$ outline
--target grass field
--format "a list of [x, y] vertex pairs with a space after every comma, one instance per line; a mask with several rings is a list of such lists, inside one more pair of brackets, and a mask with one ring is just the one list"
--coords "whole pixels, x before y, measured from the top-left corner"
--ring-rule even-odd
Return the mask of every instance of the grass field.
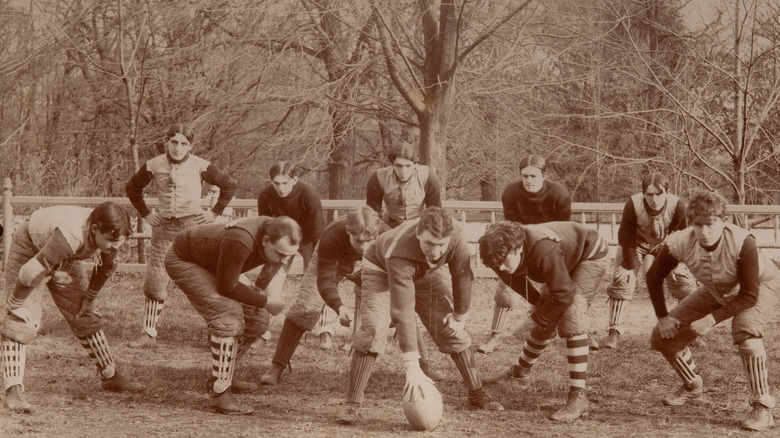
[[[737, 349], [731, 344], [730, 322], [720, 324], [706, 338], [708, 345], [693, 351], [707, 390], [702, 400], [680, 407], [664, 407], [661, 398], [678, 387], [679, 379], [658, 353], [649, 351], [649, 334], [656, 320], [644, 292], [628, 308], [628, 331], [617, 351], [603, 350], [591, 354], [588, 385], [592, 409], [590, 416], [570, 424], [559, 424], [546, 418], [564, 403], [568, 385], [563, 340], [555, 340], [535, 365], [530, 388], [490, 388], [491, 394], [507, 408], [502, 412], [485, 412], [469, 409], [464, 386], [452, 361], [429, 344], [433, 363], [447, 374], [447, 379], [437, 385], [444, 399], [444, 419], [434, 432], [413, 432], [406, 422], [400, 404], [404, 375], [397, 345], [392, 342], [387, 354], [379, 358], [367, 390], [361, 424], [343, 427], [333, 420], [344, 399], [349, 365], [349, 355], [339, 348], [328, 351], [319, 350], [316, 336], [305, 337], [292, 360], [292, 374], [284, 373], [281, 385], [237, 397], [256, 408], [254, 416], [226, 416], [213, 413], [206, 408], [210, 362], [205, 324], [178, 290], [172, 290], [161, 323], [157, 349], [137, 351], [124, 346], [139, 334], [143, 299], [140, 274], [116, 274], [100, 295], [99, 307], [106, 320], [105, 330], [122, 373], [147, 385], [145, 393], [129, 395], [101, 392], [95, 368], [47, 296], [43, 327], [29, 348], [25, 383], [28, 400], [35, 405], [35, 412], [29, 415], [0, 410], [0, 436], [49, 437], [135, 436], [210, 437], [214, 436], [357, 437], [376, 436], [473, 437], [546, 436], [612, 437], [776, 436], [777, 430], [750, 434], [738, 428], [749, 412], [747, 387]], [[493, 304], [492, 295], [496, 280], [477, 280], [468, 327], [476, 347], [488, 336]], [[239, 365], [238, 376], [256, 382], [270, 363], [283, 319], [280, 315], [272, 320], [273, 339], [269, 343], [258, 342]], [[508, 334], [502, 348], [491, 355], [477, 355], [481, 375], [500, 373], [516, 360], [522, 345]], [[777, 314], [766, 346], [769, 353], [770, 384], [776, 391], [779, 372]], [[606, 324], [606, 296], [600, 294], [592, 309], [593, 330], [602, 338]], [[350, 330], [340, 327], [337, 336], [339, 346], [347, 342]], [[510, 315], [510, 330], [526, 310], [516, 308]], [[284, 296], [290, 303], [297, 280], [292, 279]], [[351, 288], [342, 288], [346, 296], [351, 303]]]

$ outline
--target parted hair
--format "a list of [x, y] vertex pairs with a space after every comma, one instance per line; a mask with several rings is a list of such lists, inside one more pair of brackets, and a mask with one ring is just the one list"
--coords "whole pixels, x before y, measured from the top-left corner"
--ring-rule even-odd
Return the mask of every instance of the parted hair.
[[165, 140], [166, 142], [177, 134], [181, 134], [185, 136], [190, 143], [192, 143], [194, 139], [194, 134], [191, 127], [187, 124], [181, 123], [176, 123], [171, 125], [170, 125], [166, 133]]
[[127, 237], [131, 235], [132, 231], [129, 214], [126, 209], [111, 201], [107, 201], [96, 206], [90, 214], [88, 218], [88, 224], [90, 229], [92, 224], [97, 226], [98, 230], [102, 234], [108, 234], [112, 240], [118, 240], [122, 237]]
[[665, 175], [661, 173], [651, 173], [642, 178], [642, 192], [645, 193], [648, 187], [653, 186], [663, 190], [664, 192], [668, 192], [669, 182], [670, 184], [669, 178]]
[[500, 221], [487, 228], [485, 234], [478, 240], [480, 258], [485, 266], [495, 269], [499, 267], [510, 253], [518, 249], [523, 247], [525, 236], [525, 229], [521, 223], [510, 221]]
[[269, 171], [269, 175], [271, 179], [278, 175], [286, 176], [290, 178], [296, 178], [298, 175], [298, 170], [293, 162], [286, 161], [278, 161], [272, 165]]
[[348, 213], [346, 221], [346, 229], [348, 233], [359, 238], [368, 240], [369, 239], [373, 240], [377, 237], [380, 231], [381, 224], [381, 220], [377, 212], [371, 207], [365, 205], [353, 209]]
[[302, 231], [300, 226], [296, 221], [289, 217], [285, 216], [279, 216], [271, 219], [265, 226], [265, 234], [268, 236], [271, 243], [275, 243], [280, 239], [284, 237], [288, 237], [291, 243], [295, 245], [299, 245], [302, 238]]
[[537, 168], [542, 171], [542, 173], [546, 172], [547, 164], [545, 159], [540, 156], [536, 155], [529, 155], [521, 160], [519, 166], [520, 171], [525, 168], [530, 166]]
[[416, 231], [418, 235], [425, 231], [430, 232], [435, 238], [442, 238], [449, 237], [453, 231], [453, 226], [452, 219], [444, 208], [433, 206], [423, 210], [418, 223], [416, 227]]
[[696, 190], [691, 196], [688, 203], [687, 216], [690, 223], [703, 222], [714, 216], [724, 218], [727, 202], [724, 197], [715, 191], [705, 190]]
[[418, 163], [419, 159], [417, 148], [413, 144], [406, 142], [402, 142], [404, 143], [397, 144], [391, 147], [388, 153], [388, 159], [391, 164], [393, 164], [397, 158], [407, 159], [415, 163]]

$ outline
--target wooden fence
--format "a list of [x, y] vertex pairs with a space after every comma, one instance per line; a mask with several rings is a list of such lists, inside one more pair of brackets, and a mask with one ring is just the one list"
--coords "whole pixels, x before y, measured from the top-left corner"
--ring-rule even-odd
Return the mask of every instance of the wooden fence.
[[[24, 216], [36, 208], [58, 205], [74, 205], [92, 207], [107, 201], [111, 201], [135, 211], [128, 198], [106, 197], [63, 197], [13, 196], [11, 179], [6, 178], [3, 185], [2, 204], [2, 221], [5, 232], [3, 243], [3, 267], [10, 248], [11, 240], [10, 236], [14, 227], [14, 211]], [[780, 206], [762, 205], [728, 205], [727, 212], [732, 216], [732, 220], [748, 228], [754, 229], [759, 248], [780, 248]], [[472, 247], [472, 254], [476, 249], [476, 242], [487, 224], [502, 219], [503, 211], [501, 203], [497, 201], [466, 201], [448, 200], [443, 202], [443, 206], [457, 218], [466, 224], [466, 235]], [[600, 231], [612, 246], [617, 245], [617, 232], [624, 203], [582, 203], [574, 202], [572, 206], [572, 218], [581, 223], [593, 227]], [[244, 217], [257, 215], [257, 204], [255, 199], [233, 199], [225, 213], [231, 217]], [[363, 205], [364, 200], [322, 200], [327, 217], [332, 218], [344, 214], [352, 208]], [[474, 265], [476, 276], [494, 276], [491, 270], [483, 268], [475, 256]], [[119, 269], [125, 271], [142, 271], [145, 263], [122, 263]], [[150, 238], [148, 231], [131, 235], [143, 249], [145, 240]], [[158, 206], [157, 198], [150, 198], [145, 200], [150, 209]], [[211, 206], [215, 199], [203, 198], [203, 207]], [[300, 266], [293, 266], [293, 273], [300, 270]]]

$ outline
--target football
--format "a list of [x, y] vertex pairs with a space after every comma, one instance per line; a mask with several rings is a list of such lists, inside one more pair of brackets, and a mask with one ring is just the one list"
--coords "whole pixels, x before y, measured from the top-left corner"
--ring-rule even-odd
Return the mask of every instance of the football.
[[426, 381], [421, 387], [422, 391], [415, 401], [409, 401], [407, 396], [404, 393], [402, 404], [402, 409], [407, 420], [414, 429], [420, 431], [430, 431], [436, 428], [442, 418], [443, 412], [443, 404], [441, 396], [434, 384]]

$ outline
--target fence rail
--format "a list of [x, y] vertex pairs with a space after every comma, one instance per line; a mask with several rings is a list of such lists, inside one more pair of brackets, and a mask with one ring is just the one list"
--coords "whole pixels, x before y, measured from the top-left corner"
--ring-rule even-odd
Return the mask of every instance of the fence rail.
[[[3, 267], [10, 248], [11, 242], [10, 235], [13, 228], [14, 209], [29, 207], [38, 208], [59, 205], [72, 205], [94, 207], [104, 202], [111, 201], [134, 210], [128, 198], [115, 197], [59, 197], [37, 196], [13, 196], [11, 179], [5, 178], [3, 186], [2, 202], [3, 224], [6, 234], [3, 240]], [[727, 205], [727, 213], [733, 217], [733, 221], [755, 230], [758, 246], [762, 248], [780, 248], [780, 205]], [[624, 203], [584, 203], [574, 202], [572, 206], [572, 217], [580, 223], [594, 227], [602, 233], [611, 245], [617, 245], [617, 232]], [[442, 206], [466, 224], [485, 225], [502, 219], [503, 209], [499, 201], [469, 201], [445, 200]], [[322, 204], [327, 216], [335, 218], [358, 206], [364, 205], [364, 200], [322, 200]], [[232, 217], [241, 217], [257, 215], [257, 204], [255, 199], [233, 199], [227, 207], [232, 210]], [[143, 269], [144, 263], [122, 263], [119, 270], [130, 271], [138, 271]], [[493, 276], [492, 271], [487, 270], [475, 260], [475, 276]], [[476, 226], [467, 235], [472, 246], [481, 234], [482, 227]], [[139, 245], [143, 245], [145, 240], [151, 236], [147, 233], [135, 233], [132, 238], [139, 240]], [[159, 202], [155, 197], [144, 200], [150, 208], [156, 208]], [[217, 199], [205, 198], [202, 201], [204, 207], [209, 207]], [[293, 273], [301, 268], [294, 267]]]

